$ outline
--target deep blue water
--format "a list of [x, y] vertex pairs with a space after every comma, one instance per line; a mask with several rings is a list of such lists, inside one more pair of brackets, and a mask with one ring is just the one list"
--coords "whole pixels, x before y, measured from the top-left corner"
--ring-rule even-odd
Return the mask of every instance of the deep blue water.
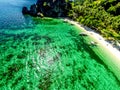
[[8, 29], [12, 28], [13, 29], [20, 28], [31, 27], [33, 22], [30, 16], [24, 16], [22, 13], [22, 8], [23, 6], [27, 6], [29, 8], [31, 4], [33, 4], [37, 1], [35, 0], [0, 0], [0, 29]]

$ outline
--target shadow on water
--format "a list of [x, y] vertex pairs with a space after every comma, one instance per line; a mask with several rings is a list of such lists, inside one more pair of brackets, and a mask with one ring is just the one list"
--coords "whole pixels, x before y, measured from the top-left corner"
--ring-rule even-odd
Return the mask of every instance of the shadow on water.
[[[81, 51], [81, 52], [85, 51], [88, 52], [91, 58], [97, 61], [97, 63], [100, 63], [98, 64], [105, 66], [103, 67], [107, 68], [107, 71], [112, 73], [112, 74], [115, 78], [118, 84], [120, 85], [119, 81], [114, 73], [110, 71], [108, 67], [103, 61], [104, 60], [100, 60], [102, 59], [97, 55], [96, 54], [93, 50], [93, 49], [90, 44], [87, 44], [85, 39], [84, 38], [86, 37], [82, 36], [77, 36], [79, 35], [75, 34], [74, 30], [72, 33], [71, 31], [71, 35], [75, 36], [77, 38], [73, 38], [73, 42], [74, 40], [77, 46], [77, 51]], [[84, 58], [86, 58], [85, 56]], [[84, 56], [84, 55], [83, 54], [83, 56]]]
[[97, 59], [97, 62], [105, 66], [106, 67], [104, 63], [99, 57], [100, 56], [97, 56], [93, 50], [92, 51], [92, 47], [91, 49], [89, 43], [88, 45], [85, 39], [84, 38], [86, 37], [82, 36], [79, 36], [79, 35], [74, 32], [76, 31], [71, 31], [73, 32], [70, 32], [73, 37], [76, 37], [72, 39], [76, 44], [77, 46], [77, 51], [85, 51], [89, 53], [91, 58], [95, 59], [96, 61]]
[[[2, 69], [0, 69], [0, 85], [3, 90], [4, 87], [2, 87], [6, 85], [10, 86], [11, 89], [16, 90], [26, 89], [27, 90], [33, 89], [40, 90], [38, 89], [45, 90], [54, 90], [52, 89], [59, 90], [65, 90], [65, 89], [69, 90], [69, 88], [73, 90], [78, 90], [74, 87], [81, 88], [83, 88], [87, 90], [91, 90], [99, 88], [97, 86], [102, 84], [102, 89], [105, 88], [103, 84], [107, 85], [112, 84], [110, 83], [116, 82], [113, 84], [116, 84], [117, 79], [114, 79], [113, 75], [112, 74], [105, 65], [99, 57], [95, 53], [86, 42], [84, 38], [78, 35], [78, 34], [74, 29], [73, 27], [66, 23], [63, 23], [62, 21], [54, 19], [49, 19], [41, 20], [37, 19], [36, 23], [38, 24], [38, 28], [37, 25], [32, 30], [30, 33], [28, 28], [27, 30], [29, 31], [20, 30], [17, 32], [11, 30], [10, 32], [0, 32], [0, 40], [5, 42], [0, 42], [0, 52], [1, 58], [0, 56], [1, 61], [0, 65]], [[100, 73], [102, 72], [105, 73], [105, 74], [108, 79], [105, 82], [104, 78], [104, 75]], [[112, 76], [113, 81], [107, 82], [109, 81]], [[99, 73], [99, 69], [104, 70]], [[110, 77], [108, 77], [108, 73], [110, 73]], [[46, 26], [50, 27], [52, 28], [46, 28]], [[93, 60], [97, 62], [92, 62]], [[98, 80], [102, 78], [102, 80]], [[9, 87], [6, 87], [8, 89]], [[80, 86], [82, 87], [77, 87]]]

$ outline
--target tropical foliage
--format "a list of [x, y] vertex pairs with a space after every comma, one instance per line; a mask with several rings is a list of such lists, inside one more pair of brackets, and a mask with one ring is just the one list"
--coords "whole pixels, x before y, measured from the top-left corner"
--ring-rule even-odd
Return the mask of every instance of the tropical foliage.
[[74, 2], [72, 2], [72, 9], [69, 11], [68, 16], [72, 19], [77, 21], [95, 30], [103, 35], [106, 39], [111, 40], [116, 40], [120, 42], [119, 39], [120, 41], [120, 1], [118, 0], [74, 0]]

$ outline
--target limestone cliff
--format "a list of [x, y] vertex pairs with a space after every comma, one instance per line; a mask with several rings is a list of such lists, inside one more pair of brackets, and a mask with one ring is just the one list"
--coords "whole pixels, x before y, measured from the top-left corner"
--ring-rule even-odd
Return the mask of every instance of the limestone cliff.
[[40, 16], [54, 17], [65, 17], [67, 14], [69, 9], [70, 10], [71, 9], [71, 5], [70, 2], [66, 2], [65, 0], [37, 0], [36, 4], [31, 5], [30, 10], [27, 9], [27, 7], [23, 7], [22, 12], [24, 14], [29, 14], [33, 16], [39, 16], [42, 17]]

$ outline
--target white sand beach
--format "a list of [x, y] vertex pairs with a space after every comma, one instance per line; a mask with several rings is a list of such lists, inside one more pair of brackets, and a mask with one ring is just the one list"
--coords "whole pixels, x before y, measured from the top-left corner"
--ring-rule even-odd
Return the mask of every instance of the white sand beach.
[[79, 28], [81, 29], [79, 30], [83, 30], [83, 32], [87, 34], [89, 38], [90, 37], [93, 38], [94, 42], [97, 42], [98, 46], [104, 49], [103, 50], [103, 51], [107, 51], [103, 53], [103, 57], [106, 55], [104, 54], [110, 55], [108, 56], [112, 59], [108, 60], [103, 60], [103, 61], [114, 74], [115, 74], [119, 81], [120, 81], [120, 51], [114, 47], [112, 47], [114, 46], [106, 41], [105, 40], [104, 38], [93, 30], [85, 26], [79, 24], [79, 23], [69, 19], [64, 19], [64, 21], [72, 24], [78, 27]]

